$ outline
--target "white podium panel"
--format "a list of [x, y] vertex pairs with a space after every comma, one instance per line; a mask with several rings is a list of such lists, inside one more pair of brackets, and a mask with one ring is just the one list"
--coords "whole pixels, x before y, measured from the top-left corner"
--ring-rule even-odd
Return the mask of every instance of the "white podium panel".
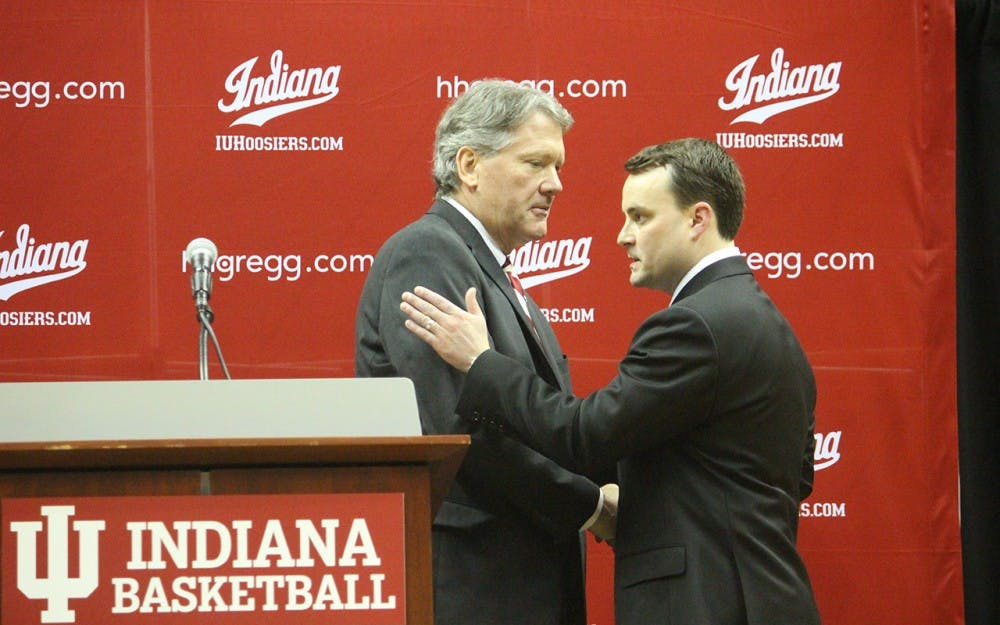
[[0, 442], [201, 439], [420, 436], [421, 430], [412, 381], [405, 378], [308, 378], [294, 379], [220, 380], [0, 383]]

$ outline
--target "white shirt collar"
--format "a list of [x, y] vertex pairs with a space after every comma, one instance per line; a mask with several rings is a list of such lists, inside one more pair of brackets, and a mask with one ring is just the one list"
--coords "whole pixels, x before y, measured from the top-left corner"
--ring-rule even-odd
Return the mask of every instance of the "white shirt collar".
[[[498, 265], [503, 266], [508, 259], [486, 230], [480, 220], [476, 217], [456, 200], [450, 196], [443, 199], [449, 203], [473, 225], [497, 260]], [[531, 314], [525, 296], [519, 291], [515, 290], [514, 292], [525, 314], [530, 320]]]
[[449, 196], [442, 198], [451, 205], [472, 224], [497, 260], [498, 264], [502, 266], [507, 257], [501, 250], [489, 234], [480, 220], [476, 217], [466, 208], [453, 198]]
[[674, 290], [673, 297], [675, 300], [677, 294], [681, 293], [683, 289], [696, 275], [710, 265], [723, 259], [741, 255], [739, 248], [734, 245], [732, 245], [710, 253], [705, 256], [693, 267], [688, 271], [678, 284]]

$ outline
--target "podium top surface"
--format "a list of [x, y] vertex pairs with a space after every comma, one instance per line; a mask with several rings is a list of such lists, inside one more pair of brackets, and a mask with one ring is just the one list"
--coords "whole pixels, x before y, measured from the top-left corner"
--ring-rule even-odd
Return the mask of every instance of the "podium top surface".
[[308, 378], [294, 379], [67, 382], [0, 383], [0, 443], [60, 441], [95, 441], [118, 440], [317, 438], [346, 437], [398, 437], [421, 436], [421, 430], [412, 381], [404, 378]]

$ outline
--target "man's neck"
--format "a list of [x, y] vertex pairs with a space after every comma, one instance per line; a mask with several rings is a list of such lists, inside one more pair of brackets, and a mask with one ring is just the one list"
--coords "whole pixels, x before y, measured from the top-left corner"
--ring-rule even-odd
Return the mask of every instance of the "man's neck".
[[482, 221], [454, 196], [446, 196], [441, 199], [447, 202], [472, 224], [488, 247], [497, 259], [498, 263], [502, 265], [507, 255], [500, 247], [491, 235], [490, 235]]

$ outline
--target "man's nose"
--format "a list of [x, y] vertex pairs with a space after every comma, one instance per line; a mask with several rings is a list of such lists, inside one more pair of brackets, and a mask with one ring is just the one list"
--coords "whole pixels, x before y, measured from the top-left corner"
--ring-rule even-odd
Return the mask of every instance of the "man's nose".
[[549, 176], [544, 179], [541, 186], [540, 190], [541, 194], [553, 196], [559, 193], [563, 190], [563, 186], [557, 171], [553, 169]]
[[634, 242], [634, 238], [631, 232], [628, 221], [626, 221], [618, 234], [616, 242], [620, 246], [626, 247]]

